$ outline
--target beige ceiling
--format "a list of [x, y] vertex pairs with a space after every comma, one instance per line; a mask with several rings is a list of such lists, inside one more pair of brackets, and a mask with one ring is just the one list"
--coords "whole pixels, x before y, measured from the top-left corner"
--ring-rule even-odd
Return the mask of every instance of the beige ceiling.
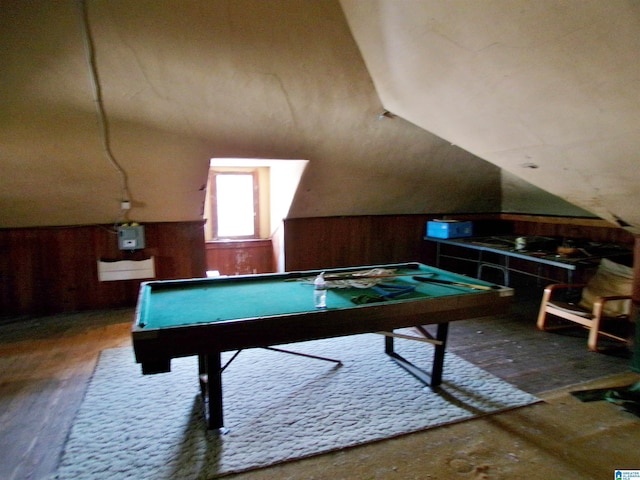
[[640, 225], [640, 2], [629, 0], [441, 0], [419, 1], [378, 0], [341, 0], [348, 21], [383, 104], [391, 111], [517, 176], [605, 219], [631, 224], [636, 233]]
[[[0, 34], [0, 227], [107, 223], [121, 219], [120, 201], [127, 196], [132, 202], [131, 218], [142, 222], [192, 220], [202, 217], [207, 168], [211, 157], [252, 157], [310, 161], [287, 214], [291, 217], [376, 214], [491, 212], [507, 209], [511, 198], [533, 200], [521, 208], [535, 214], [593, 213], [639, 226], [637, 156], [639, 48], [639, 16], [637, 2], [468, 1], [280, 0], [36, 0], [2, 0]], [[101, 128], [86, 41], [92, 42], [107, 134]], [[378, 119], [384, 107], [396, 114], [391, 118]], [[84, 10], [90, 35], [85, 36]]]

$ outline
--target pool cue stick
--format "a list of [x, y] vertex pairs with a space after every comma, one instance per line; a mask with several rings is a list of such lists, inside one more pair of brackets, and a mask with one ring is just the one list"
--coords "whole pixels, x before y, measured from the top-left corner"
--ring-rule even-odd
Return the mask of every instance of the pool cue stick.
[[[409, 276], [415, 276], [417, 273], [397, 274], [381, 274], [375, 275], [359, 274], [355, 274], [347, 272], [343, 273], [326, 274], [324, 277], [326, 281], [338, 280], [349, 280], [368, 279], [391, 278]], [[307, 277], [294, 277], [285, 279], [284, 281], [313, 280], [314, 276]], [[427, 273], [423, 275], [436, 275], [431, 273]]]
[[421, 282], [428, 283], [433, 283], [446, 285], [463, 287], [472, 289], [483, 290], [491, 290], [500, 289], [500, 287], [495, 285], [484, 285], [453, 281], [443, 280], [437, 279], [418, 276], [414, 276], [413, 279]]
[[[374, 274], [370, 275], [366, 274], [348, 274], [350, 273], [341, 274], [329, 274], [325, 275], [325, 280], [341, 280], [366, 279], [389, 278], [408, 276], [415, 276], [415, 273], [401, 274]], [[432, 274], [426, 274], [429, 275], [434, 275]]]

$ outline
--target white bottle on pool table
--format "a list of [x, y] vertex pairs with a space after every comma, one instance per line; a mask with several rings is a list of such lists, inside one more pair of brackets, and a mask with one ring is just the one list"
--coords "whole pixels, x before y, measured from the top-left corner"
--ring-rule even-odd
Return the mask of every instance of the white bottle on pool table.
[[327, 285], [324, 276], [324, 271], [315, 278], [314, 283], [314, 304], [316, 308], [327, 308], [326, 301]]

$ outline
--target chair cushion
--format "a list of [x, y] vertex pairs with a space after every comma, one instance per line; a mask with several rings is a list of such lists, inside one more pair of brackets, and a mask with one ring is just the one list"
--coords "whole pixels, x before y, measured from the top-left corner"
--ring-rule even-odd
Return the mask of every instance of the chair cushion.
[[[593, 308], [593, 303], [597, 297], [601, 297], [617, 295], [631, 295], [632, 291], [633, 272], [632, 268], [624, 265], [618, 264], [608, 259], [602, 259], [594, 276], [591, 278], [582, 292], [582, 297], [578, 305], [590, 310]], [[617, 300], [604, 303], [604, 315], [612, 317], [629, 314], [630, 306], [630, 300]]]

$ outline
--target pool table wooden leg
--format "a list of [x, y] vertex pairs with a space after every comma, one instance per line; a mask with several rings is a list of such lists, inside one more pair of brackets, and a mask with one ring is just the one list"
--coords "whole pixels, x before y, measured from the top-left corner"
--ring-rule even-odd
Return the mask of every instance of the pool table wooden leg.
[[448, 322], [438, 324], [435, 339], [436, 341], [434, 351], [431, 380], [431, 386], [437, 386], [442, 383], [442, 379], [444, 364], [444, 359], [448, 334], [449, 324]]
[[444, 358], [448, 334], [449, 322], [438, 323], [435, 338], [431, 337], [434, 345], [434, 350], [431, 374], [430, 375], [408, 361], [394, 351], [394, 337], [390, 335], [385, 336], [385, 353], [393, 359], [403, 368], [427, 385], [433, 388], [439, 386], [442, 382], [442, 378], [444, 366]]
[[223, 415], [222, 382], [221, 352], [211, 353], [212, 354], [199, 355], [199, 372], [201, 392], [203, 399], [208, 429], [212, 430], [218, 429], [223, 433], [227, 433], [224, 428]]

